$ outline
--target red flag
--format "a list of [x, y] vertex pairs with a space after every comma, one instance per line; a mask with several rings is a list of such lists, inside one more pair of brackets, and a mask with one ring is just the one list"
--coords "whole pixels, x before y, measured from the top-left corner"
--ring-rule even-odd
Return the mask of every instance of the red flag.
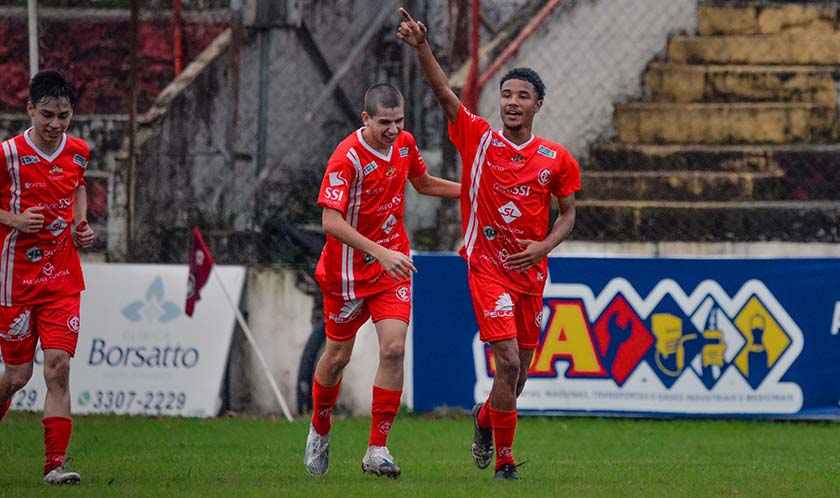
[[214, 261], [210, 252], [204, 241], [198, 228], [194, 228], [189, 259], [189, 276], [188, 280], [185, 313], [190, 317], [193, 315], [195, 303], [200, 299], [200, 291], [207, 281], [212, 269]]

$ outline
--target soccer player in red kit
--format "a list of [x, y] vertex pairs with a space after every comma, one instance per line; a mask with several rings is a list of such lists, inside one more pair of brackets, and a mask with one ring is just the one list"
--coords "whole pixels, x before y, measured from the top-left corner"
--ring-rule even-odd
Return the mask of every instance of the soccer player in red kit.
[[3, 142], [0, 157], [0, 238], [3, 242], [0, 263], [0, 348], [6, 368], [0, 376], [0, 421], [8, 410], [13, 394], [26, 385], [32, 374], [36, 346], [39, 339], [44, 353], [43, 367], [47, 391], [44, 408], [45, 464], [43, 482], [50, 485], [79, 484], [80, 474], [66, 470], [65, 454], [71, 434], [69, 380], [70, 358], [74, 355], [80, 328], [80, 293], [85, 287], [76, 246], [87, 247], [93, 243], [94, 233], [86, 220], [86, 195], [84, 175], [89, 157], [89, 147], [85, 141], [65, 134], [73, 114], [76, 98], [74, 87], [57, 71], [41, 71], [30, 82], [27, 110], [33, 125], [22, 134]]
[[[537, 73], [527, 68], [513, 69], [500, 82], [500, 110], [503, 127], [501, 131], [492, 130], [488, 122], [468, 111], [453, 92], [426, 39], [427, 28], [402, 9], [403, 19], [397, 36], [415, 49], [424, 74], [448, 120], [450, 139], [459, 151], [463, 163], [461, 207], [464, 245], [460, 252], [468, 264], [469, 285], [482, 341], [491, 344], [496, 371], [489, 399], [473, 408], [475, 429], [472, 452], [475, 463], [480, 469], [489, 466], [495, 445], [495, 479], [519, 480], [512, 451], [517, 418], [516, 399], [524, 387], [535, 348], [538, 344], [542, 319], [542, 296], [547, 274], [547, 254], [564, 240], [573, 227], [575, 217], [574, 192], [580, 189], [579, 165], [563, 146], [532, 134], [533, 119], [542, 106], [545, 88]], [[549, 231], [549, 212], [553, 196], [558, 199], [560, 215]]]
[[404, 100], [399, 90], [389, 84], [377, 84], [368, 89], [364, 97], [363, 126], [342, 141], [328, 161], [318, 200], [323, 210], [322, 224], [328, 238], [314, 274], [323, 294], [327, 341], [324, 352], [316, 367], [313, 384], [313, 415], [306, 446], [304, 463], [309, 474], [320, 476], [328, 471], [331, 413], [339, 393], [343, 370], [350, 359], [357, 331], [371, 317], [374, 323], [379, 343], [379, 362], [373, 385], [372, 416], [369, 445], [362, 461], [362, 470], [367, 473], [395, 478], [402, 473], [385, 444], [399, 407], [402, 392], [404, 347], [411, 306], [411, 273], [416, 270], [409, 255], [409, 242], [403, 222], [406, 179], [422, 194], [450, 198], [459, 198], [460, 184], [429, 175], [412, 135], [404, 130]]

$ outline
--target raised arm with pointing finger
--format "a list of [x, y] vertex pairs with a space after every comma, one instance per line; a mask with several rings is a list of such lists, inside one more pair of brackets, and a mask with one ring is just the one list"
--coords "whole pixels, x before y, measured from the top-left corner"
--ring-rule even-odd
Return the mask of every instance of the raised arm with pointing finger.
[[413, 19], [406, 9], [400, 7], [400, 12], [404, 19], [398, 29], [397, 36], [415, 49], [424, 75], [449, 122], [455, 122], [461, 106], [461, 101], [450, 87], [446, 76], [436, 59], [430, 47], [426, 35], [428, 30], [424, 24]]

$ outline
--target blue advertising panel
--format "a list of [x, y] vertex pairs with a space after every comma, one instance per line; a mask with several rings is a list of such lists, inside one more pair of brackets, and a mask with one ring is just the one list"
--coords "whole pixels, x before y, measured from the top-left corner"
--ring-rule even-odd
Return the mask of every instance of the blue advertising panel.
[[[551, 257], [542, 311], [533, 318], [542, 324], [541, 338], [531, 365], [529, 379], [517, 403], [520, 411], [538, 413], [578, 413], [665, 416], [839, 418], [840, 408], [840, 259], [707, 259], [581, 258]], [[426, 412], [440, 406], [468, 407], [487, 398], [493, 381], [494, 365], [490, 348], [480, 341], [468, 287], [465, 262], [456, 255], [415, 254], [414, 261], [419, 270], [414, 279], [413, 343], [414, 361], [414, 409]]]

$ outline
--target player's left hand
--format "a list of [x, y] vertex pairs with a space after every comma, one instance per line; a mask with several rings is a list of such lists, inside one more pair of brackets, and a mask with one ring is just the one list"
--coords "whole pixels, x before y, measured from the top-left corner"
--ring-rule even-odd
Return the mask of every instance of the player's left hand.
[[517, 242], [524, 247], [524, 250], [509, 256], [506, 262], [511, 269], [524, 272], [540, 263], [550, 251], [542, 242], [524, 239], [517, 239]]
[[76, 226], [74, 237], [76, 243], [79, 247], [86, 248], [91, 246], [95, 238], [95, 234], [87, 220], [81, 220]]

